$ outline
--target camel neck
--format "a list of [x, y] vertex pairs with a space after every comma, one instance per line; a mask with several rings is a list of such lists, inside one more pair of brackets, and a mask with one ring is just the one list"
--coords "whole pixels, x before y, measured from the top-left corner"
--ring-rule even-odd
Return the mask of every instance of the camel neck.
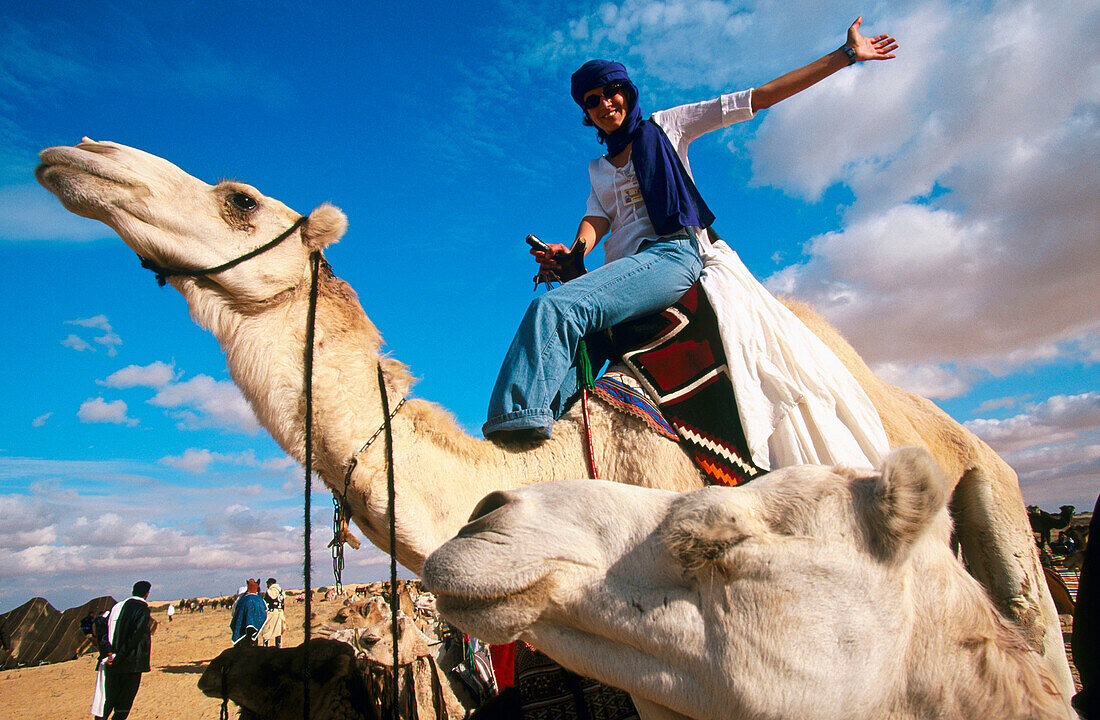
[[[384, 442], [376, 441], [364, 453], [359, 450], [383, 423], [377, 371], [381, 362], [391, 409], [409, 392], [413, 379], [404, 364], [380, 355], [381, 336], [363, 312], [348, 285], [330, 275], [322, 279], [318, 294], [313, 372], [313, 469], [329, 488], [342, 493], [348, 461], [356, 455], [357, 463], [348, 492], [348, 503], [357, 524], [375, 546], [388, 550], [389, 542]], [[398, 520], [398, 560], [416, 572], [427, 555], [462, 526], [479, 499], [492, 490], [517, 486], [528, 481], [539, 458], [552, 454], [559, 441], [525, 452], [509, 450], [466, 435], [445, 410], [428, 401], [412, 399], [394, 416], [393, 428]], [[231, 375], [248, 400], [261, 423], [289, 455], [303, 462], [305, 415], [303, 380], [308, 290], [299, 288], [284, 302], [257, 312], [240, 312], [226, 306], [217, 309], [193, 307], [193, 314], [215, 333], [224, 348]], [[576, 463], [557, 462], [557, 472], [543, 472], [541, 480], [563, 473], [577, 477], [585, 474], [582, 456], [576, 452]]]

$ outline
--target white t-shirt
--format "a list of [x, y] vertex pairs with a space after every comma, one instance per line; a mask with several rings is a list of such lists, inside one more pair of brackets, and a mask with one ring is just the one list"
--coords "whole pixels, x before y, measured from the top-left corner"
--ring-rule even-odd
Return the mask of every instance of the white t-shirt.
[[[636, 253], [642, 241], [658, 238], [644, 203], [631, 159], [621, 168], [614, 167], [605, 155], [590, 161], [589, 168], [591, 186], [585, 216], [604, 218], [610, 222], [611, 230], [604, 239], [605, 263]], [[690, 176], [692, 174], [688, 160], [688, 147], [691, 141], [708, 132], [754, 117], [751, 107], [751, 88], [710, 100], [676, 107], [654, 113], [652, 118], [664, 131]], [[701, 250], [710, 247], [705, 231], [695, 228]]]

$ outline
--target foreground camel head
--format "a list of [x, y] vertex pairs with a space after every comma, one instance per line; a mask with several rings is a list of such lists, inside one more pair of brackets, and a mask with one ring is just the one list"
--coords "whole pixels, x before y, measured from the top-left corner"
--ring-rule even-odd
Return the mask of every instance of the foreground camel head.
[[[40, 183], [59, 197], [65, 207], [78, 215], [102, 221], [114, 229], [137, 254], [163, 267], [194, 270], [215, 267], [248, 253], [283, 233], [299, 219], [299, 214], [243, 182], [224, 181], [212, 186], [191, 176], [169, 162], [151, 154], [112, 142], [98, 142], [85, 138], [76, 146], [51, 147], [41, 152], [36, 176]], [[347, 220], [340, 210], [326, 203], [314, 210], [296, 234], [245, 267], [237, 266], [208, 278], [230, 296], [241, 301], [262, 301], [300, 282], [310, 250], [321, 249], [338, 240], [346, 230]], [[173, 285], [182, 281], [172, 278]]]
[[[1027, 655], [1039, 689], [1059, 713], [1065, 710], [1053, 683], [1018, 635], [1010, 630], [949, 550], [945, 481], [926, 450], [904, 449], [890, 454], [880, 472], [806, 466], [781, 469], [741, 488], [712, 487], [684, 494], [595, 481], [557, 481], [488, 495], [459, 534], [427, 558], [422, 575], [444, 616], [466, 632], [496, 644], [523, 637], [570, 669], [629, 691], [645, 715], [658, 716], [669, 709], [693, 718], [799, 717], [808, 719], [906, 717], [913, 693], [930, 692], [924, 700], [944, 717], [1017, 717], [1007, 713], [984, 714], [969, 698], [956, 715], [946, 677], [978, 652], [986, 668], [1003, 651]], [[982, 684], [961, 673], [975, 688]]]

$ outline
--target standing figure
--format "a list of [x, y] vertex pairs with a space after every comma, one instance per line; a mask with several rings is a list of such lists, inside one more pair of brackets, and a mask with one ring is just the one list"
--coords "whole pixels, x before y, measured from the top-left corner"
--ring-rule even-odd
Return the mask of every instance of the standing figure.
[[114, 606], [107, 615], [104, 622], [99, 623], [100, 668], [102, 675], [97, 677], [97, 690], [94, 696], [92, 712], [97, 719], [124, 720], [129, 714], [140, 685], [141, 675], [150, 670], [151, 637], [154, 627], [147, 600], [152, 585], [146, 581], [139, 581], [132, 587], [132, 596]]
[[259, 579], [248, 579], [244, 594], [239, 597], [233, 607], [230, 627], [233, 644], [249, 646], [256, 644], [256, 639], [260, 629], [265, 624], [267, 613], [266, 604], [259, 594]]
[[[607, 153], [589, 163], [591, 191], [572, 249], [558, 243], [532, 251], [543, 272], [553, 271], [568, 281], [536, 298], [530, 305], [507, 353], [492, 393], [483, 432], [488, 439], [549, 439], [553, 423], [577, 389], [575, 357], [581, 338], [627, 320], [668, 309], [699, 279], [712, 244], [707, 232], [714, 218], [694, 184], [687, 159], [688, 143], [701, 135], [754, 117], [757, 112], [801, 91], [855, 62], [891, 59], [898, 44], [890, 36], [865, 37], [859, 32], [861, 17], [848, 29], [846, 42], [834, 52], [759, 87], [661, 111], [645, 119], [640, 108], [638, 91], [621, 64], [604, 60], [590, 60], [571, 76], [571, 96], [584, 113], [584, 124], [596, 127], [598, 141], [607, 146]], [[603, 239], [606, 264], [586, 274], [577, 275], [577, 258], [587, 255]]]
[[268, 578], [266, 591], [262, 596], [266, 605], [267, 617], [263, 626], [260, 630], [259, 637], [264, 646], [268, 646], [270, 642], [274, 642], [275, 647], [281, 647], [281, 637], [285, 631], [286, 623], [284, 610], [285, 600], [285, 594], [275, 578]]

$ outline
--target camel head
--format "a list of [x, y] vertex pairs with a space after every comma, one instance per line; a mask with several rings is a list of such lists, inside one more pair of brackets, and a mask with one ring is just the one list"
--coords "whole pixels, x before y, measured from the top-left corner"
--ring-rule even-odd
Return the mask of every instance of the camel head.
[[[946, 482], [926, 450], [906, 449], [891, 453], [879, 472], [809, 466], [783, 468], [740, 488], [712, 487], [683, 494], [599, 481], [557, 481], [486, 495], [466, 527], [426, 559], [422, 575], [444, 616], [464, 631], [495, 644], [522, 636], [567, 667], [629, 691], [634, 696], [694, 717], [865, 717], [867, 698], [881, 697], [896, 672], [897, 641], [906, 634], [907, 607], [901, 597], [913, 580], [910, 559], [920, 552], [954, 562], [945, 542], [951, 528], [945, 507]], [[754, 706], [761, 688], [770, 688], [766, 704]]]
[[[138, 254], [162, 267], [189, 270], [218, 267], [271, 241], [292, 226], [301, 217], [295, 211], [244, 183], [226, 180], [212, 186], [191, 176], [168, 161], [134, 148], [85, 138], [77, 145], [43, 149], [35, 176], [70, 212], [106, 223]], [[347, 220], [340, 210], [326, 203], [314, 210], [293, 237], [248, 262], [202, 279], [236, 302], [264, 301], [299, 283], [307, 272], [309, 251], [322, 248], [338, 240], [346, 230]], [[169, 280], [178, 288], [195, 280], [175, 276]]]
[[[216, 698], [227, 697], [254, 717], [288, 719], [302, 717], [303, 685], [305, 654], [303, 645], [294, 648], [248, 647], [239, 646], [225, 650], [211, 662], [198, 681], [198, 687], [206, 696]], [[346, 643], [324, 639], [312, 639], [309, 644], [311, 718], [361, 717], [360, 713], [342, 714], [334, 711], [345, 704], [352, 708], [363, 708], [369, 705], [369, 694], [358, 666], [354, 650]]]

